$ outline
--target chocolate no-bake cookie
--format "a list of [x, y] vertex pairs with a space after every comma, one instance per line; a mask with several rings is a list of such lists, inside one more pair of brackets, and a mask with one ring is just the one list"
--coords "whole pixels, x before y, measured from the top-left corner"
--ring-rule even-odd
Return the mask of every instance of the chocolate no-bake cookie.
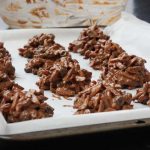
[[128, 109], [132, 109], [133, 107], [131, 104], [132, 99], [132, 95], [121, 91], [122, 90], [119, 90], [114, 87], [106, 85], [103, 83], [97, 82], [93, 82], [88, 88], [78, 94], [78, 96], [74, 103], [74, 108], [78, 109], [77, 110], [76, 114], [83, 114], [101, 112], [112, 111]]
[[88, 28], [83, 30], [80, 34], [79, 38], [68, 45], [70, 46], [67, 48], [71, 51], [80, 53], [82, 55], [86, 55], [86, 57], [91, 57], [87, 55], [89, 55], [89, 54], [98, 50], [101, 49], [102, 46], [105, 41], [109, 39], [109, 36], [105, 35], [102, 31], [99, 26], [95, 25], [92, 26]]
[[54, 109], [46, 103], [43, 101], [47, 99], [44, 95], [42, 91], [31, 90], [27, 91], [23, 91], [22, 88], [14, 87], [10, 90], [3, 91], [2, 95], [2, 99], [0, 105], [0, 109], [7, 121], [7, 122], [11, 123], [16, 122], [28, 120], [45, 118], [48, 117], [52, 117]]
[[15, 68], [12, 66], [11, 57], [8, 51], [3, 47], [3, 43], [0, 42], [0, 64], [1, 62], [0, 71], [0, 110], [4, 116], [7, 122], [11, 123], [16, 122], [34, 119], [38, 119], [53, 116], [53, 113], [54, 109], [43, 101], [47, 99], [44, 95], [44, 92], [42, 91], [28, 90], [30, 91], [24, 91], [22, 87], [17, 84], [13, 81], [15, 77]]
[[38, 52], [40, 53], [34, 55], [32, 59], [28, 60], [28, 63], [26, 64], [25, 71], [28, 73], [32, 72], [33, 74], [37, 74], [41, 76], [42, 74], [42, 70], [47, 70], [51, 68], [55, 62], [61, 58], [62, 57], [69, 56], [69, 54], [65, 49], [61, 47], [57, 44], [54, 44], [53, 46], [45, 48], [46, 49], [42, 52]]
[[63, 57], [50, 68], [50, 70], [48, 70], [44, 73], [43, 71], [43, 74], [38, 83], [37, 83], [40, 88], [40, 89], [44, 89], [46, 90], [50, 89], [53, 92], [59, 95], [64, 96], [73, 96], [84, 89], [90, 82], [91, 80], [91, 72], [86, 71], [88, 70], [80, 69], [80, 64], [69, 56], [67, 57]]
[[80, 53], [80, 54], [85, 56], [85, 58], [89, 58], [90, 60], [90, 66], [97, 70], [101, 70], [105, 67], [107, 67], [108, 62], [110, 58], [114, 58], [121, 54], [121, 53], [125, 51], [117, 44], [112, 42], [109, 38], [109, 36], [105, 35], [99, 26], [95, 25], [83, 30], [80, 35], [78, 39], [73, 42], [69, 44], [69, 48], [67, 48], [71, 51]]
[[[64, 47], [57, 43], [55, 43], [54, 38], [51, 34], [47, 35], [46, 34], [42, 34], [38, 36], [35, 36], [31, 39], [29, 40], [28, 47], [24, 46], [24, 49], [19, 49], [20, 55], [24, 56], [25, 57], [31, 58], [26, 65], [25, 70], [28, 73], [32, 73], [41, 76], [40, 81], [36, 84], [38, 85], [40, 89], [49, 90], [59, 95], [69, 97], [69, 96], [73, 96], [84, 89], [90, 82], [91, 80], [91, 73], [84, 69], [81, 69], [79, 63], [75, 60], [71, 58], [71, 56], [68, 51], [65, 50]], [[52, 39], [50, 43], [45, 45], [43, 41], [39, 42], [41, 37], [46, 37], [45, 39]], [[33, 53], [31, 54], [30, 48], [32, 47]], [[28, 52], [30, 53], [30, 57], [29, 57]]]
[[145, 65], [143, 65], [147, 62], [143, 59], [134, 55], [128, 55], [128, 54], [124, 52], [125, 53], [120, 54], [117, 58], [113, 58], [109, 59], [108, 66], [108, 68], [107, 68], [103, 71], [102, 78], [107, 84], [111, 84], [111, 83], [115, 84], [116, 87], [121, 88], [134, 89], [132, 88], [142, 87], [145, 82], [150, 81], [150, 74], [145, 67]]
[[145, 63], [147, 62], [143, 59], [134, 55], [129, 55], [117, 44], [111, 41], [108, 36], [104, 34], [100, 28], [100, 27], [94, 25], [82, 31], [78, 39], [72, 43], [69, 44], [69, 50], [71, 51], [80, 53], [86, 57], [84, 58], [89, 58], [90, 60], [90, 66], [95, 69], [97, 70], [101, 70], [103, 72], [102, 75], [102, 80], [105, 80], [106, 85], [107, 84], [115, 84], [116, 88], [129, 89], [133, 89], [138, 87], [142, 87], [144, 83], [150, 81], [150, 73], [145, 67]]
[[[29, 58], [33, 58], [34, 55], [40, 53], [44, 52], [45, 50], [46, 49], [54, 45], [55, 44], [56, 44], [54, 40], [55, 38], [56, 37], [52, 34], [43, 34], [43, 33], [39, 35], [35, 35], [33, 38], [29, 39], [28, 44], [27, 44], [22, 48], [19, 49], [19, 54], [24, 57]], [[60, 44], [59, 46], [63, 48]]]

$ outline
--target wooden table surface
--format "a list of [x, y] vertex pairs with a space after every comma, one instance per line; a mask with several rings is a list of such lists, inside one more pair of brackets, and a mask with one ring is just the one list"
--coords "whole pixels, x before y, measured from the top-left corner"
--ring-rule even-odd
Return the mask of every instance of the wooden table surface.
[[[115, 131], [107, 132], [92, 134], [83, 135], [77, 136], [53, 139], [50, 139], [38, 141], [30, 141], [26, 142], [8, 141], [0, 140], [0, 150], [11, 149], [21, 149], [19, 150], [25, 149], [27, 150], [31, 148], [34, 149], [38, 150], [49, 149], [61, 147], [61, 149], [65, 148], [66, 149], [79, 148], [83, 147], [86, 148], [86, 147], [94, 149], [94, 148], [103, 150], [108, 149], [112, 150], [115, 149], [124, 150], [133, 149], [137, 150], [141, 149], [142, 150], [146, 149], [150, 149], [150, 127], [143, 127], [145, 128], [132, 129]], [[126, 11], [132, 13], [139, 18], [148, 22], [150, 22], [150, 0], [129, 0], [129, 2]], [[0, 20], [0, 28], [5, 28], [5, 26]], [[70, 147], [69, 144], [73, 146]]]

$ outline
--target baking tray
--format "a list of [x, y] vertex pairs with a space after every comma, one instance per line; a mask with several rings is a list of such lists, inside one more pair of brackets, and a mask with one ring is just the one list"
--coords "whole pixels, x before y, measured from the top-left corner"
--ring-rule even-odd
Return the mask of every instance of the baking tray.
[[[26, 140], [47, 138], [78, 134], [82, 134], [94, 132], [111, 130], [125, 128], [133, 127], [146, 126], [150, 124], [150, 108], [142, 104], [134, 103], [134, 110], [126, 110], [110, 112], [105, 112], [92, 114], [78, 115], [73, 115], [75, 111], [72, 107], [65, 107], [65, 105], [73, 105], [74, 97], [72, 100], [68, 100], [61, 98], [61, 100], [54, 97], [50, 91], [46, 91], [45, 94], [49, 98], [46, 102], [50, 104], [55, 109], [54, 113], [54, 117], [50, 118], [40, 119], [8, 124], [5, 120], [2, 114], [0, 114], [0, 138], [20, 140]], [[75, 28], [77, 29], [71, 28], [68, 29], [64, 28], [63, 29], [57, 28], [50, 29], [32, 29], [10, 30], [6, 30], [0, 31], [0, 41], [4, 42], [4, 45], [8, 51], [12, 54], [12, 62], [16, 69], [16, 82], [24, 87], [26, 90], [31, 89], [39, 89], [35, 84], [38, 79], [38, 77], [32, 74], [28, 74], [24, 72], [24, 67], [28, 60], [18, 55], [18, 48], [23, 47], [23, 45], [27, 43], [28, 39], [37, 34], [44, 33], [53, 33], [56, 37], [56, 42], [61, 44], [67, 48], [69, 43], [76, 39], [79, 35], [81, 28]], [[92, 79], [99, 79], [100, 72], [92, 69], [89, 65], [89, 60], [82, 59], [84, 58], [78, 54], [71, 53], [72, 57], [78, 60], [82, 68], [92, 71], [93, 74]], [[142, 55], [146, 58], [147, 54], [145, 53]], [[132, 90], [131, 93], [135, 93], [135, 90]], [[147, 65], [149, 67], [149, 59]], [[136, 50], [135, 54], [138, 52]]]

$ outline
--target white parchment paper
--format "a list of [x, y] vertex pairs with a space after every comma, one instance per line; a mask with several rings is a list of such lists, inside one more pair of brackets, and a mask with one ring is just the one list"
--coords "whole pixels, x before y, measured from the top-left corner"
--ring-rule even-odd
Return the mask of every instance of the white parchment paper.
[[[73, 115], [75, 111], [72, 107], [64, 107], [64, 105], [73, 105], [73, 100], [67, 100], [63, 99], [59, 100], [53, 97], [51, 91], [46, 91], [45, 94], [49, 99], [46, 101], [55, 109], [54, 113], [54, 117], [45, 119], [26, 121], [17, 123], [7, 124], [3, 117], [0, 113], [0, 135], [7, 135], [23, 133], [39, 131], [56, 129], [72, 127], [82, 126], [94, 124], [101, 124], [105, 123], [122, 121], [131, 120], [142, 118], [150, 118], [150, 108], [146, 106], [139, 104], [134, 104], [134, 110], [127, 110], [112, 112], [99, 113], [84, 115]], [[25, 90], [32, 89], [39, 89], [35, 84], [39, 77], [32, 74], [28, 74], [24, 72], [24, 67], [27, 62], [27, 59], [20, 57], [17, 50], [19, 48], [26, 44], [28, 39], [37, 34], [44, 33], [51, 33], [55, 34], [56, 38], [56, 42], [61, 44], [67, 48], [69, 43], [76, 39], [82, 29], [76, 28], [78, 29], [61, 29], [56, 28], [52, 29], [40, 29], [38, 30], [34, 29], [10, 30], [6, 30], [0, 31], [0, 41], [4, 42], [6, 47], [12, 55], [13, 64], [16, 69], [16, 82], [23, 86]], [[135, 54], [144, 58], [148, 61], [146, 65], [150, 70], [150, 62], [149, 58], [150, 54], [150, 25], [138, 19], [131, 15], [127, 14], [123, 14], [120, 20], [113, 25], [105, 29], [105, 32], [110, 35], [112, 40], [120, 44], [127, 52], [131, 54]], [[89, 65], [89, 61], [84, 59], [78, 54], [73, 54], [72, 52], [72, 57], [78, 60], [82, 68], [92, 71], [93, 74], [92, 79], [96, 80], [99, 78], [100, 72], [92, 69]], [[129, 91], [134, 93], [135, 91]]]

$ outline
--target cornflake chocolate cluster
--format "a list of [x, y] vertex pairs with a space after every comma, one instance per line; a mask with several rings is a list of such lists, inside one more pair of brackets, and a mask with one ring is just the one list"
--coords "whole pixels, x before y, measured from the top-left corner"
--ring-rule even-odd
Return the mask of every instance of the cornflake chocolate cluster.
[[38, 36], [37, 35], [35, 36], [31, 39], [29, 39], [28, 44], [24, 46], [25, 47], [19, 49], [19, 54], [24, 57], [29, 58], [33, 58], [34, 55], [39, 53], [45, 51], [45, 49], [50, 47], [51, 46], [55, 43], [54, 40], [55, 36], [52, 34], [42, 34]]
[[67, 97], [73, 96], [84, 89], [90, 83], [92, 74], [86, 70], [80, 68], [80, 66], [77, 60], [72, 59], [70, 54], [66, 51], [64, 47], [54, 41], [55, 37], [54, 35], [50, 34], [40, 34], [42, 35], [37, 35], [30, 39], [27, 45], [24, 46], [24, 48], [19, 49], [19, 54], [24, 57], [30, 58], [27, 64], [26, 63], [25, 71], [28, 73], [32, 73], [40, 76], [40, 80], [37, 83], [40, 89], [49, 90], [50, 90], [58, 95], [62, 96]]
[[52, 67], [54, 63], [58, 61], [61, 57], [65, 57], [70, 56], [68, 52], [66, 51], [65, 50], [62, 46], [58, 44], [53, 44], [55, 45], [48, 47], [50, 48], [43, 47], [43, 51], [38, 52], [38, 54], [35, 54], [32, 59], [28, 60], [28, 63], [26, 65], [25, 70], [27, 73], [31, 73], [41, 76], [42, 74], [42, 70], [48, 70]]
[[104, 46], [106, 41], [109, 40], [109, 36], [105, 35], [100, 29], [98, 26], [94, 25], [95, 26], [92, 26], [88, 28], [83, 30], [80, 35], [78, 39], [69, 44], [69, 50], [75, 52], [80, 53], [82, 55], [86, 56], [86, 58], [91, 58], [93, 53], [94, 56], [94, 52], [96, 53]]
[[11, 57], [8, 51], [3, 47], [3, 43], [0, 43], [0, 61], [5, 63], [1, 63], [3, 64], [0, 68], [0, 110], [3, 114], [7, 122], [10, 123], [28, 120], [44, 118], [48, 117], [52, 117], [54, 109], [46, 103], [43, 101], [47, 99], [44, 95], [44, 93], [42, 90], [38, 91], [34, 90], [24, 91], [22, 87], [15, 83], [13, 80], [15, 77], [15, 69], [12, 65], [11, 61]]
[[136, 94], [133, 98], [133, 100], [137, 100], [137, 102], [150, 106], [150, 82], [146, 82], [143, 86], [143, 88], [138, 89]]
[[52, 117], [54, 109], [46, 103], [43, 101], [48, 99], [44, 96], [44, 95], [43, 91], [30, 90], [28, 91], [23, 91], [22, 88], [13, 86], [11, 90], [7, 90], [3, 92], [3, 94], [1, 102], [1, 107], [0, 107], [2, 112], [7, 121], [7, 122], [11, 123], [21, 121], [36, 119], [39, 119], [48, 117]]
[[42, 76], [37, 84], [39, 85], [40, 89], [49, 89], [53, 92], [59, 95], [68, 97], [73, 96], [84, 89], [85, 89], [86, 85], [87, 85], [90, 83], [91, 79], [91, 73], [83, 69], [80, 69], [80, 66], [78, 62], [70, 57], [70, 56], [66, 57], [62, 57], [58, 62], [56, 62], [46, 73], [44, 69], [44, 71]]
[[142, 87], [144, 83], [150, 81], [150, 72], [146, 69], [144, 64], [147, 62], [143, 59], [134, 55], [129, 55], [117, 44], [112, 42], [107, 35], [105, 35], [97, 25], [94, 25], [82, 31], [78, 39], [71, 43], [70, 42], [69, 49], [70, 51], [77, 52], [85, 56], [85, 58], [89, 58], [90, 60], [90, 65], [95, 69], [97, 69], [103, 71], [102, 78], [102, 80], [105, 80], [106, 84], [109, 84], [114, 85], [115, 83], [115, 87], [125, 89], [133, 89], [138, 87]]
[[103, 71], [102, 78], [108, 84], [115, 83], [115, 86], [119, 88], [123, 88], [132, 89], [140, 87], [142, 87], [145, 82], [150, 81], [150, 74], [147, 69], [146, 69], [144, 64], [145, 64], [146, 61], [143, 59], [134, 55], [129, 55], [125, 52], [121, 54], [116, 58], [110, 58], [108, 63], [108, 67]]
[[131, 109], [134, 107], [131, 105], [132, 95], [121, 91], [112, 86], [105, 85], [105, 83], [99, 82], [92, 82], [90, 86], [86, 89], [78, 94], [78, 96], [74, 103], [74, 108], [78, 109], [77, 110], [76, 114], [83, 114], [99, 112], [103, 112], [120, 110]]

